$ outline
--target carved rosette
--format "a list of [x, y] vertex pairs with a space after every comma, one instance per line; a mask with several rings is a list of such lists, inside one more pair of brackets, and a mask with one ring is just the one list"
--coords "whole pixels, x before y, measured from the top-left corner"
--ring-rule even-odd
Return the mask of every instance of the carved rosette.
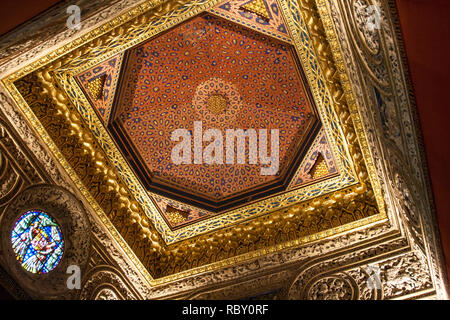
[[[83, 206], [71, 193], [64, 189], [56, 186], [42, 184], [29, 187], [18, 194], [6, 209], [1, 221], [1, 242], [7, 267], [10, 273], [21, 286], [33, 296], [51, 298], [67, 296], [69, 291], [67, 284], [68, 274], [66, 273], [69, 266], [74, 265], [79, 266], [83, 273], [89, 257], [91, 243], [90, 234], [90, 225]], [[45, 212], [55, 219], [61, 229], [64, 242], [63, 257], [55, 269], [45, 274], [34, 274], [25, 270], [16, 259], [11, 243], [11, 233], [17, 219], [29, 210], [37, 210]]]

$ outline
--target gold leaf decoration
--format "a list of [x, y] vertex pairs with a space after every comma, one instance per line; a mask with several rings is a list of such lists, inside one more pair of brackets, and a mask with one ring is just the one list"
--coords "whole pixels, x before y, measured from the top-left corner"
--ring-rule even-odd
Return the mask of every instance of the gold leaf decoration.
[[246, 11], [253, 13], [257, 15], [263, 19], [267, 21], [270, 20], [270, 16], [267, 10], [267, 8], [264, 2], [264, 0], [255, 0], [242, 5], [240, 9]]
[[102, 99], [103, 95], [103, 90], [106, 80], [106, 74], [103, 75], [92, 80], [87, 83], [87, 87], [90, 93], [95, 100], [99, 100]]
[[225, 112], [227, 108], [228, 103], [226, 97], [220, 94], [214, 94], [210, 96], [209, 95], [207, 102], [207, 107], [209, 111], [216, 115], [218, 115]]

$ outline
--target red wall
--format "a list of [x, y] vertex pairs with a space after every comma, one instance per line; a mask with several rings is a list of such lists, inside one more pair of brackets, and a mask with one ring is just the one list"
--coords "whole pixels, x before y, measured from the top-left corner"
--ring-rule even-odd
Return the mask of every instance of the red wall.
[[447, 271], [450, 276], [450, 144], [450, 105], [449, 101], [450, 87], [450, 0], [396, 0], [399, 13], [404, 42], [417, 103], [433, 190], [444, 252], [446, 259]]

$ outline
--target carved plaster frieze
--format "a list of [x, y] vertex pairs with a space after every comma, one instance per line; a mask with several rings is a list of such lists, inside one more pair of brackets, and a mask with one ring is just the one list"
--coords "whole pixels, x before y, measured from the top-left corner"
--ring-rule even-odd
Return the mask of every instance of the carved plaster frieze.
[[[383, 223], [359, 231], [348, 233], [340, 237], [328, 239], [294, 249], [282, 251], [278, 253], [267, 255], [263, 258], [255, 259], [213, 272], [176, 281], [153, 288], [148, 298], [160, 298], [178, 296], [195, 296], [207, 287], [224, 287], [226, 291], [230, 283], [236, 283], [235, 287], [249, 295], [256, 295], [258, 291], [252, 291], [253, 283], [261, 282], [265, 278], [296, 266], [294, 273], [298, 273], [298, 269], [316, 261], [326, 260], [326, 256], [333, 255], [343, 256], [339, 261], [350, 261], [344, 258], [344, 253], [338, 252], [346, 248], [355, 262], [365, 259], [370, 259], [386, 253], [407, 249], [408, 245], [407, 240], [403, 238], [392, 241], [385, 240], [395, 237], [389, 224]], [[352, 252], [358, 252], [358, 244], [366, 239], [374, 239], [371, 247], [367, 245], [368, 249], [358, 255]], [[219, 297], [224, 295], [220, 289], [215, 291]], [[238, 279], [250, 279], [254, 279], [248, 282], [239, 281]], [[238, 295], [235, 291], [232, 296]], [[289, 276], [284, 280], [289, 281]], [[214, 293], [209, 293], [210, 298]]]
[[293, 299], [322, 300], [367, 300], [394, 299], [400, 297], [411, 297], [415, 296], [422, 297], [433, 293], [432, 289], [433, 285], [431, 278], [427, 270], [424, 258], [410, 252], [391, 259], [363, 265], [353, 268], [336, 271], [327, 271], [321, 274], [320, 270], [304, 272], [300, 274], [298, 279], [294, 281], [288, 292], [288, 298]]
[[133, 288], [128, 285], [126, 280], [121, 276], [119, 271], [107, 266], [93, 268], [86, 276], [86, 279], [82, 286], [82, 289], [80, 293], [79, 299], [84, 300], [137, 300], [139, 296], [133, 293]]

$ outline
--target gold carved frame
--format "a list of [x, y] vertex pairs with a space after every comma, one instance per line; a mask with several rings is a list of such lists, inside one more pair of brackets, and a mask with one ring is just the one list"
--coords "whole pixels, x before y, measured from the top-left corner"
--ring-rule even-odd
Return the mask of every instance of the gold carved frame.
[[155, 285], [233, 264], [269, 253], [315, 241], [387, 219], [384, 202], [354, 97], [347, 78], [325, 2], [321, 0], [279, 1], [316, 104], [338, 165], [339, 176], [260, 201], [175, 231], [170, 230], [123, 158], [74, 79], [75, 75], [217, 4], [219, 0], [169, 1], [145, 2], [125, 14], [117, 17], [3, 79], [4, 84], [24, 114], [106, 227], [151, 285]]

